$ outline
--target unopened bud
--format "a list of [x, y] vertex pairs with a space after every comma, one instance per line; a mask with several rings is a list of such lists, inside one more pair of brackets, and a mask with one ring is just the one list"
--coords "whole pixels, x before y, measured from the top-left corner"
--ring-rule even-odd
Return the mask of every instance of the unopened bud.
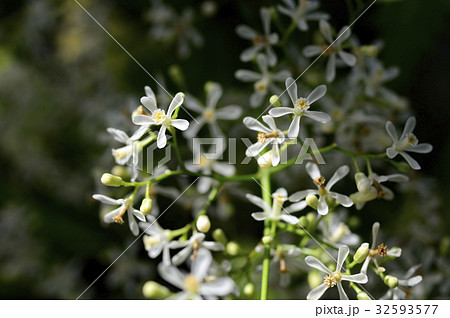
[[370, 300], [370, 298], [367, 293], [366, 293], [362, 291], [360, 292], [358, 292], [357, 295], [357, 299], [360, 300]]
[[312, 194], [308, 194], [305, 199], [308, 206], [309, 206], [315, 210], [317, 210], [318, 206], [318, 200], [316, 196]]
[[144, 215], [148, 215], [152, 210], [152, 199], [148, 198], [144, 198], [146, 199], [143, 199], [140, 207], [140, 213], [141, 211]]
[[243, 291], [244, 295], [248, 298], [253, 298], [255, 289], [254, 285], [251, 283], [247, 283], [244, 287]]
[[388, 276], [385, 276], [384, 283], [391, 288], [394, 288], [398, 286], [398, 278], [395, 277], [390, 275], [386, 275]]
[[205, 233], [208, 232], [211, 226], [210, 220], [209, 220], [208, 216], [204, 215], [200, 215], [197, 220], [196, 225], [197, 229], [201, 232]]
[[144, 297], [151, 299], [164, 299], [168, 297], [172, 294], [169, 290], [169, 289], [153, 281], [149, 281], [144, 284], [143, 289], [143, 293]]
[[226, 251], [229, 255], [234, 256], [238, 255], [239, 251], [240, 253], [240, 248], [239, 244], [233, 241], [230, 241], [226, 246]]
[[369, 244], [367, 243], [363, 243], [358, 249], [355, 254], [353, 258], [357, 263], [362, 263], [368, 256], [370, 252]]
[[306, 216], [302, 216], [299, 218], [299, 222], [300, 226], [304, 228], [309, 226], [309, 224], [308, 220]]
[[280, 100], [278, 95], [272, 95], [269, 100], [270, 104], [276, 107], [282, 107], [282, 104]]
[[219, 228], [215, 230], [214, 230], [212, 234], [212, 236], [214, 239], [216, 241], [223, 244], [225, 246], [228, 242], [228, 240], [223, 230]]
[[111, 174], [122, 178], [122, 179], [126, 179], [130, 178], [130, 174], [128, 169], [127, 168], [123, 166], [116, 165], [112, 168], [111, 173]]
[[360, 51], [365, 55], [373, 57], [378, 55], [379, 51], [379, 49], [374, 45], [364, 45], [360, 47]]
[[266, 245], [272, 243], [273, 241], [273, 236], [269, 235], [267, 236], [263, 236], [262, 241], [262, 243]]
[[186, 85], [183, 84], [185, 83], [183, 74], [181, 69], [180, 66], [176, 65], [171, 65], [168, 70], [169, 75], [174, 82], [178, 87], [182, 87]]
[[369, 179], [365, 174], [361, 172], [357, 172], [354, 177], [358, 191], [361, 192], [365, 192], [369, 191], [370, 187], [371, 187], [371, 183]]
[[308, 221], [308, 224], [312, 225], [312, 223], [313, 225], [316, 219], [316, 213], [310, 212], [307, 215], [306, 213], [306, 217]]
[[270, 150], [263, 155], [259, 157], [257, 161], [258, 165], [262, 168], [266, 168], [271, 167], [272, 163], [272, 150]]
[[107, 186], [118, 187], [122, 185], [123, 183], [123, 181], [121, 177], [116, 176], [109, 173], [104, 173], [101, 178], [101, 182], [105, 185]]

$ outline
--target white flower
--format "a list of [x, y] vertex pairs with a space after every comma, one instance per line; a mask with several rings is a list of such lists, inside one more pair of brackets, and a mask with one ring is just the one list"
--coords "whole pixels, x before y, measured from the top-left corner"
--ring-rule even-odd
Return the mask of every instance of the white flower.
[[324, 241], [328, 242], [333, 245], [338, 246], [345, 245], [350, 246], [354, 246], [358, 245], [360, 240], [358, 235], [354, 234], [345, 223], [346, 219], [345, 210], [341, 213], [331, 213], [330, 217], [319, 223], [319, 227], [322, 231], [324, 237]]
[[129, 226], [131, 231], [136, 237], [139, 233], [139, 228], [137, 223], [134, 217], [138, 218], [140, 221], [145, 222], [146, 220], [144, 215], [138, 210], [134, 209], [132, 205], [133, 201], [130, 197], [126, 199], [113, 199], [104, 195], [98, 194], [94, 194], [93, 198], [105, 204], [114, 205], [120, 205], [120, 207], [109, 212], [104, 215], [104, 222], [109, 223], [114, 223], [124, 224], [123, 216], [127, 211]]
[[189, 138], [195, 137], [204, 124], [208, 123], [211, 135], [215, 137], [225, 136], [217, 124], [217, 120], [234, 120], [240, 117], [242, 113], [241, 107], [237, 105], [230, 105], [216, 109], [217, 102], [223, 94], [222, 87], [217, 83], [209, 83], [205, 86], [207, 87], [206, 106], [202, 105], [197, 99], [190, 95], [186, 95], [185, 107], [201, 114], [201, 116], [195, 119], [195, 123], [191, 125], [189, 129], [185, 131], [184, 135]]
[[386, 129], [394, 144], [390, 147], [386, 149], [386, 153], [388, 157], [392, 159], [399, 154], [408, 162], [412, 169], [417, 170], [421, 168], [417, 161], [415, 160], [408, 154], [405, 152], [426, 153], [431, 152], [433, 148], [431, 144], [427, 143], [418, 144], [418, 138], [411, 132], [414, 130], [416, 123], [415, 117], [410, 117], [407, 121], [404, 128], [403, 133], [399, 139], [395, 128], [391, 121], [386, 122]]
[[275, 73], [269, 72], [268, 68], [268, 64], [267, 57], [263, 54], [258, 54], [257, 59], [257, 63], [261, 73], [256, 72], [248, 70], [237, 70], [235, 74], [236, 78], [244, 82], [254, 82], [254, 92], [250, 98], [250, 106], [255, 107], [260, 106], [268, 92], [279, 95], [281, 91], [273, 82], [283, 82], [289, 75], [290, 77], [290, 72], [286, 70], [281, 70]]
[[202, 297], [209, 299], [213, 299], [217, 297], [223, 297], [228, 295], [235, 291], [236, 285], [232, 279], [228, 277], [219, 277], [209, 281], [207, 274], [212, 262], [212, 256], [207, 250], [201, 249], [193, 261], [191, 267], [191, 273], [189, 274], [184, 273], [174, 266], [167, 266], [161, 263], [158, 267], [158, 271], [162, 278], [182, 291], [170, 297], [176, 299], [202, 299]]
[[381, 300], [390, 299], [397, 300], [409, 298], [407, 294], [408, 290], [420, 283], [422, 280], [422, 276], [420, 275], [413, 276], [420, 267], [422, 265], [417, 265], [410, 268], [405, 275], [404, 279], [398, 279], [398, 286], [394, 288], [390, 288], [385, 295], [380, 298]]
[[278, 34], [274, 33], [270, 33], [270, 13], [269, 9], [265, 8], [261, 8], [260, 12], [264, 30], [264, 34], [260, 34], [253, 29], [245, 25], [239, 25], [236, 29], [236, 33], [241, 37], [252, 41], [254, 45], [248, 49], [244, 50], [240, 56], [240, 58], [243, 62], [247, 62], [251, 60], [256, 56], [258, 52], [265, 48], [269, 63], [270, 66], [274, 66], [277, 60], [276, 56], [272, 48], [272, 45], [275, 45], [279, 40]]
[[175, 249], [182, 248], [182, 250], [172, 257], [172, 263], [177, 266], [180, 265], [192, 254], [192, 258], [195, 259], [200, 249], [205, 249], [215, 251], [223, 251], [224, 247], [222, 243], [211, 241], [204, 241], [206, 235], [202, 233], [194, 233], [189, 240], [185, 241], [173, 241], [169, 243], [169, 249]]
[[163, 148], [166, 146], [167, 138], [165, 134], [168, 127], [172, 126], [182, 131], [186, 130], [189, 126], [189, 121], [182, 119], [172, 119], [172, 115], [177, 108], [180, 107], [184, 100], [184, 93], [177, 93], [171, 102], [168, 109], [167, 115], [164, 110], [157, 108], [156, 101], [154, 97], [145, 96], [141, 98], [141, 103], [147, 108], [151, 111], [151, 116], [145, 115], [137, 115], [133, 117], [133, 123], [140, 125], [161, 125], [158, 135], [157, 140], [157, 144], [158, 148]]
[[274, 120], [271, 116], [266, 115], [262, 117], [263, 121], [269, 126], [264, 126], [256, 119], [252, 117], [245, 117], [242, 122], [250, 129], [258, 132], [257, 142], [250, 146], [246, 151], [246, 156], [250, 157], [254, 157], [258, 155], [267, 145], [272, 144], [272, 150], [271, 154], [272, 164], [274, 166], [278, 165], [280, 161], [280, 155], [281, 157], [279, 146], [284, 142], [285, 138], [284, 133], [279, 129], [277, 127]]
[[147, 131], [148, 127], [141, 126], [130, 138], [124, 131], [110, 127], [106, 129], [114, 138], [118, 142], [125, 144], [125, 146], [117, 149], [112, 149], [112, 153], [117, 164], [124, 165], [132, 158], [132, 177], [131, 181], [133, 181], [137, 178], [138, 172], [137, 167], [139, 159], [138, 154], [142, 149], [142, 144], [137, 140], [144, 135]]
[[143, 241], [145, 249], [148, 253], [149, 257], [153, 259], [159, 256], [162, 251], [163, 255], [163, 263], [169, 266], [170, 262], [170, 258], [169, 243], [171, 239], [170, 230], [166, 230], [161, 227], [153, 216], [149, 215], [147, 217], [149, 223], [140, 223], [140, 226], [146, 235], [143, 236]]
[[368, 60], [369, 73], [364, 76], [365, 88], [365, 93], [370, 97], [375, 97], [377, 92], [391, 100], [394, 93], [388, 90], [382, 86], [382, 84], [393, 79], [398, 76], [400, 70], [396, 67], [391, 67], [387, 69], [384, 68], [381, 62], [373, 58]]
[[367, 273], [367, 271], [370, 261], [373, 261], [376, 267], [378, 268], [378, 263], [375, 257], [378, 255], [381, 257], [391, 256], [394, 257], [400, 257], [402, 250], [401, 248], [397, 248], [389, 249], [382, 243], [376, 247], [377, 241], [377, 236], [379, 229], [380, 225], [378, 222], [374, 222], [372, 229], [372, 243], [370, 252], [363, 265], [361, 269], [361, 273]]
[[312, 256], [308, 256], [304, 259], [308, 265], [321, 271], [327, 274], [324, 278], [323, 283], [309, 292], [307, 296], [307, 300], [316, 300], [320, 298], [328, 288], [331, 288], [337, 285], [338, 290], [339, 294], [341, 300], [349, 300], [343, 288], [341, 281], [348, 281], [357, 283], [362, 284], [367, 283], [368, 279], [366, 274], [360, 273], [352, 275], [346, 275], [341, 273], [342, 266], [346, 259], [349, 253], [349, 247], [344, 245], [339, 248], [337, 263], [336, 266], [336, 270], [337, 271], [333, 272], [329, 269], [321, 262], [316, 258]]
[[301, 210], [306, 207], [306, 202], [302, 201], [291, 205], [285, 208], [282, 207], [284, 203], [288, 198], [287, 191], [283, 188], [278, 188], [276, 192], [272, 194], [273, 202], [272, 208], [265, 201], [258, 197], [250, 194], [246, 194], [247, 199], [262, 209], [263, 209], [263, 212], [256, 212], [251, 214], [254, 219], [258, 221], [262, 221], [267, 219], [274, 220], [281, 220], [287, 223], [292, 224], [299, 224], [299, 219], [290, 214]]
[[319, 214], [324, 215], [328, 214], [328, 205], [325, 198], [329, 197], [333, 198], [345, 207], [349, 207], [353, 205], [352, 200], [347, 196], [334, 192], [330, 191], [332, 186], [337, 182], [346, 176], [349, 172], [349, 167], [345, 165], [338, 168], [331, 178], [325, 186], [325, 178], [321, 174], [318, 165], [314, 163], [308, 162], [306, 165], [306, 170], [312, 179], [318, 190], [303, 190], [295, 193], [290, 196], [289, 200], [294, 202], [299, 201], [303, 199], [310, 194], [319, 195], [318, 207], [317, 210]]
[[293, 104], [293, 108], [287, 107], [280, 107], [272, 108], [268, 113], [273, 117], [280, 117], [286, 115], [293, 114], [293, 119], [288, 130], [288, 138], [297, 138], [300, 130], [300, 120], [303, 115], [321, 123], [328, 123], [332, 118], [326, 113], [315, 111], [310, 111], [309, 109], [312, 103], [313, 103], [325, 95], [327, 89], [325, 85], [321, 85], [317, 87], [311, 92], [307, 98], [299, 97], [298, 99], [297, 86], [293, 78], [289, 77], [286, 81], [286, 88]]
[[334, 80], [336, 71], [336, 54], [340, 57], [346, 65], [351, 66], [351, 67], [355, 65], [357, 60], [355, 56], [343, 50], [341, 46], [343, 42], [349, 38], [351, 34], [350, 28], [346, 26], [342, 27], [336, 40], [333, 39], [331, 29], [329, 24], [325, 21], [321, 20], [319, 24], [320, 31], [326, 40], [329, 44], [333, 43], [325, 52], [326, 46], [316, 45], [312, 45], [306, 46], [303, 50], [303, 54], [307, 57], [311, 57], [319, 55], [325, 51], [324, 55], [328, 56], [328, 60], [326, 68], [326, 80], [331, 83]]
[[283, 0], [286, 6], [286, 7], [279, 5], [277, 7], [280, 12], [290, 17], [296, 23], [299, 30], [304, 31], [308, 31], [308, 20], [312, 21], [325, 20], [329, 18], [328, 14], [320, 12], [312, 12], [320, 6], [319, 1], [311, 0], [299, 0], [297, 6], [293, 0]]

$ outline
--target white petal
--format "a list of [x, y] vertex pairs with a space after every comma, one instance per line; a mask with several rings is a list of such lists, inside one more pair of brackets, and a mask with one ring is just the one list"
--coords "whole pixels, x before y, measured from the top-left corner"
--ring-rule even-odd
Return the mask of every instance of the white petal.
[[372, 244], [371, 249], [374, 249], [376, 246], [377, 235], [379, 230], [380, 224], [379, 222], [375, 222], [372, 227]]
[[331, 119], [331, 117], [327, 114], [323, 112], [315, 111], [306, 111], [304, 114], [305, 117], [308, 117], [312, 119], [321, 123], [328, 123]]
[[215, 251], [223, 251], [225, 248], [223, 244], [218, 242], [208, 241], [202, 243], [202, 246], [210, 250]]
[[336, 268], [336, 272], [340, 273], [342, 269], [342, 266], [346, 259], [349, 253], [349, 247], [345, 245], [343, 245], [339, 248], [338, 255], [338, 256]]
[[208, 191], [211, 187], [213, 181], [211, 178], [207, 177], [200, 177], [198, 182], [197, 187], [198, 192], [203, 194], [204, 193], [208, 192]]
[[256, 119], [252, 117], [245, 117], [243, 120], [244, 125], [248, 128], [255, 131], [267, 133], [271, 133], [271, 131]]
[[299, 201], [305, 198], [307, 195], [312, 194], [318, 194], [318, 191], [316, 190], [301, 190], [303, 191], [299, 191], [293, 194], [289, 197], [289, 201], [294, 202]]
[[388, 249], [387, 255], [389, 256], [396, 257], [400, 257], [402, 252], [402, 249], [400, 248], [394, 248], [389, 250]]
[[416, 170], [420, 170], [421, 168], [417, 161], [411, 157], [411, 156], [404, 152], [400, 152], [399, 154], [406, 160], [411, 167], [412, 169]]
[[212, 168], [215, 172], [224, 176], [230, 176], [234, 175], [236, 168], [235, 170], [235, 166], [232, 165], [224, 162], [215, 162], [212, 166]]
[[364, 284], [368, 282], [368, 278], [366, 274], [362, 273], [357, 273], [359, 274], [349, 275], [343, 275], [342, 274], [341, 279], [345, 281], [350, 281], [361, 284]]
[[395, 147], [390, 147], [386, 149], [386, 155], [391, 159], [392, 159], [398, 155], [399, 153], [396, 149], [395, 151]]
[[321, 46], [315, 45], [307, 45], [303, 50], [303, 54], [304, 56], [309, 58], [310, 57], [316, 56], [322, 53], [323, 48]]
[[326, 68], [326, 79], [328, 82], [332, 82], [335, 78], [336, 73], [335, 69], [336, 61], [336, 55], [333, 53], [332, 52], [329, 56]]
[[185, 100], [185, 107], [189, 109], [199, 113], [203, 113], [205, 109], [205, 108], [196, 98], [191, 95], [187, 94]]
[[395, 127], [391, 121], [387, 121], [389, 122], [386, 122], [386, 130], [389, 135], [394, 142], [397, 142], [398, 140], [398, 136]]
[[179, 107], [180, 107], [184, 100], [184, 94], [180, 92], [178, 93], [177, 93], [171, 102], [168, 109], [167, 114], [168, 117], [171, 117], [174, 111]]
[[187, 130], [189, 126], [189, 122], [187, 120], [183, 119], [172, 119], [171, 122], [172, 126], [178, 129], [179, 130], [183, 131]]
[[269, 111], [269, 115], [273, 117], [280, 117], [285, 115], [292, 114], [294, 113], [293, 108], [285, 107], [275, 107], [277, 108], [273, 108]]
[[[407, 286], [412, 287], [420, 283], [422, 280], [423, 279], [422, 276], [418, 275], [408, 279], [404, 282], [403, 283], [402, 285], [406, 285]], [[399, 282], [400, 284], [400, 281]]]
[[330, 25], [324, 20], [320, 20], [319, 24], [319, 28], [322, 34], [329, 43], [332, 43], [333, 41], [332, 35], [331, 32]]
[[279, 147], [277, 143], [273, 143], [271, 159], [272, 161], [272, 166], [277, 166], [280, 162], [280, 152]]
[[286, 89], [287, 90], [293, 104], [294, 105], [295, 105], [298, 99], [297, 89], [297, 85], [292, 77], [288, 77], [290, 78], [287, 78], [285, 83]]
[[317, 87], [308, 95], [310, 96], [306, 97], [310, 104], [314, 103], [316, 101], [321, 98], [325, 95], [327, 91], [327, 87], [325, 85], [321, 85]]
[[232, 120], [236, 119], [240, 117], [242, 113], [242, 109], [240, 106], [236, 105], [229, 105], [216, 110], [215, 114], [218, 119], [227, 120]]
[[289, 127], [287, 135], [290, 138], [297, 138], [299, 134], [300, 130], [300, 120], [301, 116], [294, 116], [294, 117]]
[[352, 199], [347, 196], [334, 192], [329, 192], [329, 196], [337, 200], [341, 205], [345, 207], [349, 207], [353, 205], [353, 203]]
[[149, 86], [145, 86], [144, 89], [147, 96], [147, 97], [156, 99], [155, 96], [154, 92], [153, 91]]
[[258, 221], [262, 221], [268, 218], [269, 217], [269, 213], [267, 212], [254, 212], [256, 213], [252, 213], [251, 215], [254, 219]]
[[[131, 231], [134, 236], [138, 236], [139, 234], [139, 227], [134, 217], [133, 216], [133, 209], [130, 207], [129, 207], [127, 212], [129, 227]], [[131, 214], [130, 212], [131, 209]], [[145, 216], [144, 219], [145, 221]]]
[[316, 300], [320, 298], [328, 288], [325, 284], [320, 284], [320, 285], [309, 292], [307, 296], [307, 300]]
[[303, 210], [307, 205], [305, 200], [298, 202], [291, 205], [285, 208], [284, 211], [288, 213], [292, 213]]
[[346, 64], [349, 66], [353, 66], [355, 65], [357, 61], [356, 57], [352, 54], [349, 53], [342, 50], [341, 49], [338, 53], [339, 56], [344, 62]]
[[252, 71], [246, 70], [238, 70], [237, 72], [236, 70], [235, 77], [238, 79], [245, 82], [255, 82], [261, 79], [261, 74]]
[[143, 222], [146, 222], [146, 219], [144, 215], [141, 211], [134, 209], [133, 208], [132, 212], [134, 216], [138, 219]]
[[348, 174], [350, 170], [348, 166], [346, 165], [344, 165], [337, 169], [335, 173], [334, 173], [332, 177], [328, 182], [325, 189], [330, 190], [335, 183], [342, 179]]
[[324, 215], [328, 214], [328, 206], [327, 204], [324, 196], [320, 196], [318, 203], [318, 206], [317, 211], [320, 215]]
[[130, 138], [130, 140], [135, 141], [139, 140], [144, 134], [148, 131], [149, 127], [145, 125], [143, 125], [137, 129]]
[[153, 113], [157, 108], [156, 100], [155, 100], [154, 96], [145, 96], [140, 99], [140, 100], [143, 106], [144, 106], [150, 110]]
[[137, 125], [151, 125], [155, 124], [155, 121], [150, 116], [146, 115], [135, 115], [132, 119], [133, 123]]
[[415, 146], [409, 147], [404, 151], [419, 153], [428, 153], [432, 151], [433, 150], [433, 146], [431, 144], [427, 143], [423, 143]]
[[121, 204], [122, 201], [110, 198], [110, 197], [103, 195], [99, 194], [95, 194], [91, 197], [93, 197], [93, 199], [97, 200], [103, 203], [111, 205], [117, 205]]
[[273, 117], [268, 115], [264, 115], [266, 116], [262, 116], [263, 121], [267, 124], [272, 131], [277, 131], [278, 129], [275, 123], [275, 121]]
[[305, 168], [310, 177], [314, 180], [320, 177], [321, 175], [318, 165], [314, 163], [308, 162]]
[[184, 285], [184, 276], [180, 271], [179, 269], [174, 266], [169, 266], [165, 265], [161, 262], [158, 266], [158, 271], [161, 277], [168, 282], [173, 285], [180, 289], [183, 289]]
[[223, 91], [221, 85], [217, 83], [212, 83], [209, 88], [206, 99], [206, 102], [207, 108], [214, 109], [215, 109], [216, 106], [218, 101], [222, 95]]
[[252, 40], [257, 34], [257, 32], [251, 28], [245, 25], [238, 25], [236, 29], [236, 33], [241, 37], [245, 39]]
[[280, 219], [289, 224], [293, 224], [295, 225], [299, 223], [299, 219], [297, 217], [287, 214], [281, 214], [280, 217]]
[[105, 223], [113, 223], [115, 222], [113, 218], [115, 216], [119, 213], [122, 208], [123, 207], [119, 207], [119, 208], [113, 210], [109, 212], [104, 215], [103, 219]]
[[404, 130], [400, 138], [400, 140], [403, 140], [406, 136], [407, 135], [412, 133], [416, 125], [416, 121], [415, 117], [409, 117], [405, 125]]
[[263, 28], [266, 35], [267, 34], [270, 32], [270, 12], [268, 8], [264, 8], [264, 7], [260, 9], [260, 11], [261, 19], [263, 24]]
[[205, 123], [205, 119], [202, 117], [198, 117], [200, 118], [196, 118], [196, 120], [190, 124], [188, 129], [184, 132], [184, 136], [187, 138], [193, 138], [198, 134], [199, 130], [203, 127]]
[[158, 133], [157, 142], [157, 146], [160, 150], [161, 149], [165, 147], [167, 142], [167, 138], [165, 134], [166, 130], [166, 127], [162, 125]]
[[127, 134], [124, 131], [117, 129], [109, 127], [108, 129], [107, 127], [107, 132], [113, 135], [114, 139], [119, 142], [126, 144], [129, 138]]
[[246, 198], [255, 205], [267, 212], [272, 210], [271, 209], [271, 208], [265, 201], [258, 197], [251, 194], [246, 194]]
[[268, 143], [265, 143], [263, 144], [259, 142], [256, 143], [249, 146], [245, 153], [247, 157], [255, 157], [266, 147]]
[[346, 26], [345, 26], [343, 27], [342, 27], [337, 37], [336, 44], [340, 44], [344, 42], [346, 40], [351, 36], [351, 31], [350, 27]]
[[240, 57], [241, 61], [246, 62], [252, 60], [263, 47], [262, 45], [256, 45], [246, 49], [241, 53]]
[[182, 264], [191, 254], [193, 250], [192, 244], [184, 248], [179, 252], [172, 257], [172, 263], [176, 266], [178, 266]]
[[347, 300], [349, 299], [345, 292], [341, 283], [342, 282], [338, 282], [337, 285], [338, 290], [339, 294], [340, 300]]
[[212, 261], [212, 256], [210, 252], [208, 250], [204, 249], [199, 249], [196, 256], [192, 263], [191, 272], [195, 277], [202, 280], [202, 279], [206, 277], [207, 273]]
[[267, 57], [263, 54], [258, 54], [257, 58], [257, 62], [258, 66], [262, 73], [262, 74], [266, 74], [268, 71], [268, 62]]
[[205, 283], [202, 284], [199, 289], [199, 293], [202, 295], [209, 296], [226, 296], [230, 294], [233, 290], [235, 286], [234, 282], [231, 278], [227, 277], [220, 277], [212, 281]]
[[305, 258], [305, 262], [310, 266], [323, 272], [328, 274], [332, 274], [332, 271], [329, 269], [321, 262], [316, 258], [312, 256], [308, 256]]

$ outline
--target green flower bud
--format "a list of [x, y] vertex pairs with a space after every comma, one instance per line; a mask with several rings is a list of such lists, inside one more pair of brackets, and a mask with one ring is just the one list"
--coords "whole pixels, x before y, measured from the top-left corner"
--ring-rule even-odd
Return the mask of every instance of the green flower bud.
[[214, 239], [216, 241], [223, 244], [225, 246], [228, 242], [228, 240], [223, 230], [219, 228], [215, 230], [214, 230], [212, 234], [212, 236]]
[[370, 252], [369, 243], [363, 243], [358, 249], [355, 254], [353, 258], [357, 263], [362, 263], [368, 256]]
[[282, 104], [280, 100], [278, 95], [272, 95], [269, 100], [270, 104], [274, 106], [275, 107], [282, 107]]
[[123, 166], [116, 165], [112, 168], [111, 173], [111, 174], [122, 178], [123, 179], [128, 179], [130, 178], [130, 174], [128, 169], [127, 168]]
[[143, 296], [149, 299], [164, 299], [168, 297], [173, 294], [169, 291], [169, 289], [153, 281], [149, 281], [144, 284], [143, 289]]
[[185, 82], [183, 74], [181, 69], [179, 65], [171, 65], [168, 70], [169, 75], [174, 82], [178, 87], [183, 87]]
[[362, 291], [360, 292], [358, 292], [357, 295], [357, 299], [360, 300], [371, 300], [367, 293], [366, 293]]
[[140, 213], [141, 211], [144, 215], [148, 215], [152, 210], [152, 199], [148, 198], [144, 198], [146, 199], [143, 199], [140, 207]]
[[379, 51], [379, 49], [374, 45], [364, 45], [360, 47], [360, 51], [365, 55], [373, 57], [378, 55]]
[[117, 187], [122, 186], [123, 182], [122, 178], [111, 174], [109, 173], [104, 173], [101, 178], [101, 182], [105, 185], [108, 186]]
[[309, 225], [315, 224], [314, 223], [316, 219], [316, 213], [312, 212], [310, 212], [306, 214], [306, 217]]
[[316, 210], [317, 210], [318, 206], [318, 200], [316, 196], [312, 194], [308, 194], [305, 199], [307, 204], [307, 205]]
[[247, 283], [244, 287], [243, 291], [244, 295], [248, 298], [253, 298], [255, 290], [255, 288], [253, 284], [251, 283]]
[[234, 256], [238, 255], [240, 251], [240, 247], [238, 243], [234, 241], [230, 241], [226, 246], [226, 251], [229, 255]]
[[384, 279], [384, 283], [391, 288], [394, 288], [398, 286], [398, 278], [395, 277], [390, 275], [386, 275]]
[[209, 219], [208, 216], [204, 215], [200, 215], [197, 219], [196, 226], [199, 231], [204, 233], [208, 232], [211, 227], [211, 224]]
[[309, 224], [308, 220], [306, 216], [301, 216], [299, 219], [299, 224], [304, 228], [305, 228], [309, 226]]

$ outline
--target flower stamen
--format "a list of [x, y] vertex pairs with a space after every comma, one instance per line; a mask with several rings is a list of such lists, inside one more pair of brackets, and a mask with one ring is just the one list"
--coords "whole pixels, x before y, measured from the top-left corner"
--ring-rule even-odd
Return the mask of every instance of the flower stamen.
[[117, 215], [113, 217], [113, 221], [114, 219], [115, 223], [122, 224], [124, 223], [124, 221], [122, 217], [125, 213], [126, 212], [128, 207], [127, 206], [123, 206], [122, 208]]

